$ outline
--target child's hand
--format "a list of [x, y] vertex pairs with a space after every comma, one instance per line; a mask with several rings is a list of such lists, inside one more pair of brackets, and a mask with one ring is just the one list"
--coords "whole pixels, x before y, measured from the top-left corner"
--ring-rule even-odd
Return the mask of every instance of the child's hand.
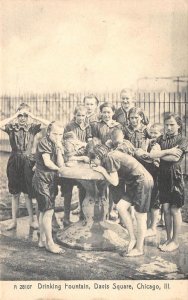
[[169, 148], [170, 155], [173, 155], [179, 157], [182, 155], [182, 150], [178, 148], [178, 146], [177, 146], [175, 147], [174, 147], [170, 149]]
[[103, 174], [105, 169], [101, 166], [91, 166], [93, 170], [98, 172], [102, 174]]
[[85, 163], [89, 163], [90, 161], [89, 157], [85, 156], [83, 156], [83, 162]]

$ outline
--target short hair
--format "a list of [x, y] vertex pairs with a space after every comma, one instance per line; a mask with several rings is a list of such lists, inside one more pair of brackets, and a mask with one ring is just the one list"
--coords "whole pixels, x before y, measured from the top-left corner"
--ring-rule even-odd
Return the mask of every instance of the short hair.
[[23, 109], [25, 109], [29, 111], [30, 112], [31, 111], [31, 107], [27, 104], [23, 102], [24, 103], [21, 103], [17, 109], [17, 112]]
[[84, 105], [85, 104], [85, 100], [89, 98], [94, 98], [96, 102], [96, 103], [98, 107], [99, 102], [98, 98], [93, 94], [92, 94], [85, 96], [83, 100]]
[[62, 128], [62, 131], [64, 131], [64, 128], [62, 123], [58, 121], [53, 121], [48, 125], [47, 129], [47, 133], [49, 136], [49, 134], [52, 130], [54, 127], [58, 127]]
[[78, 112], [84, 111], [86, 115], [87, 110], [85, 106], [84, 105], [81, 105], [77, 106], [74, 110], [74, 116], [76, 116]]
[[182, 133], [183, 122], [181, 118], [178, 114], [174, 113], [167, 113], [164, 118], [164, 121], [168, 120], [172, 118], [174, 118], [179, 127], [178, 131], [181, 133]]
[[107, 157], [109, 150], [107, 146], [100, 144], [98, 144], [94, 146], [89, 153], [89, 155], [90, 159], [94, 159], [98, 156], [101, 161], [103, 162], [106, 157]]
[[143, 118], [143, 112], [141, 108], [137, 107], [132, 107], [129, 111], [128, 115], [128, 119], [130, 119], [130, 116], [132, 113], [137, 114], [141, 117], [142, 120]]
[[119, 133], [120, 133], [124, 135], [122, 129], [118, 128], [114, 128], [111, 132], [110, 137], [112, 137]]
[[120, 99], [122, 95], [123, 94], [127, 94], [127, 97], [132, 100], [133, 96], [131, 91], [130, 90], [122, 89], [120, 93]]
[[104, 103], [100, 105], [99, 110], [100, 108], [100, 112], [102, 112], [103, 108], [106, 107], [110, 107], [114, 113], [115, 111], [115, 107], [112, 103], [108, 102], [104, 102]]

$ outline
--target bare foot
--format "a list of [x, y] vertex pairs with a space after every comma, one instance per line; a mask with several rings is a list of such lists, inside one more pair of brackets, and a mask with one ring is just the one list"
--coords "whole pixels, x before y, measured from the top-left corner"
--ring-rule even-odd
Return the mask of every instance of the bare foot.
[[38, 222], [34, 221], [31, 223], [30, 224], [30, 228], [34, 229], [35, 230], [39, 228]]
[[177, 250], [179, 248], [179, 244], [174, 242], [175, 241], [171, 241], [170, 243], [165, 246], [166, 247], [161, 248], [162, 251], [167, 252], [171, 252]]
[[65, 253], [65, 250], [64, 250], [58, 245], [54, 243], [52, 244], [46, 244], [46, 250], [52, 253], [57, 254], [61, 254]]
[[163, 251], [163, 247], [164, 248], [172, 241], [170, 240], [166, 240], [164, 243], [159, 245], [158, 248]]
[[136, 248], [132, 249], [129, 253], [128, 252], [126, 256], [129, 257], [134, 257], [141, 256], [145, 253], [144, 252], [139, 250]]
[[151, 237], [156, 236], [157, 232], [157, 231], [151, 228], [149, 228], [146, 233], [145, 237]]
[[45, 248], [46, 246], [46, 241], [39, 241], [38, 246], [40, 248]]
[[136, 239], [132, 239], [134, 240], [130, 240], [127, 250], [127, 254], [128, 253], [135, 247], [136, 243]]
[[77, 207], [76, 209], [72, 211], [73, 216], [74, 215], [76, 215], [80, 214], [80, 207]]
[[11, 230], [16, 228], [17, 226], [17, 222], [16, 224], [13, 220], [7, 228], [7, 230]]

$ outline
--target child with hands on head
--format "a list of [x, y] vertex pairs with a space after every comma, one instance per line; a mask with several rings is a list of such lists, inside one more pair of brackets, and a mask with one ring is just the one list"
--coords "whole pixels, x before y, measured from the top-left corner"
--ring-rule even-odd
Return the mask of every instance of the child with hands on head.
[[47, 121], [35, 116], [31, 113], [30, 108], [26, 103], [22, 103], [18, 108], [15, 114], [11, 117], [4, 120], [0, 122], [0, 129], [4, 131], [9, 135], [9, 139], [12, 150], [8, 161], [7, 168], [8, 185], [9, 191], [12, 195], [12, 220], [7, 230], [15, 229], [17, 225], [17, 214], [19, 206], [19, 201], [21, 192], [23, 192], [25, 197], [26, 205], [28, 211], [30, 227], [34, 229], [38, 229], [38, 223], [34, 220], [32, 203], [32, 199], [34, 196], [32, 186], [32, 181], [33, 173], [32, 169], [35, 162], [32, 155], [31, 151], [33, 144], [34, 139], [36, 135], [40, 132], [42, 126], [48, 123]]

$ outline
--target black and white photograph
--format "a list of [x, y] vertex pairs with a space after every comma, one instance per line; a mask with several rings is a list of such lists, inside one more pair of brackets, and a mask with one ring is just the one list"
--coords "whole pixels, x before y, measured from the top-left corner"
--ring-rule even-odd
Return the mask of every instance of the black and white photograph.
[[32, 300], [67, 299], [110, 300], [115, 298], [125, 300], [140, 299], [183, 300], [188, 298], [187, 282], [188, 276], [188, 66], [188, 0], [182, 0], [94, 0], [0, 0], [0, 7], [0, 176], [0, 264], [1, 300], [24, 299]]

